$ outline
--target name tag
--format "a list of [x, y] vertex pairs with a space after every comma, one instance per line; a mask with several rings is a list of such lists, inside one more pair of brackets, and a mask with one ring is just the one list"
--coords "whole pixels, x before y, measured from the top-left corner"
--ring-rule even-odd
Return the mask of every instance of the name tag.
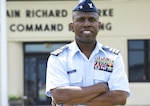
[[72, 70], [71, 70], [66, 73], [70, 74], [77, 72], [76, 71], [76, 69]]

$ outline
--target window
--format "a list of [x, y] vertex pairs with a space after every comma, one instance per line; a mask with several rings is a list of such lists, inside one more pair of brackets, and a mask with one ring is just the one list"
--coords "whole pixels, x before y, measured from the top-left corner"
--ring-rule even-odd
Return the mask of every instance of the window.
[[150, 40], [129, 40], [128, 43], [128, 56], [129, 72], [129, 81], [132, 82], [150, 82]]

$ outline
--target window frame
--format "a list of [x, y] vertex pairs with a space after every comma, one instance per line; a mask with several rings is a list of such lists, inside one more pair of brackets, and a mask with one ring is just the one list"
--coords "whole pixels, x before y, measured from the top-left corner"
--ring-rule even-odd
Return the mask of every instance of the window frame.
[[[149, 63], [150, 55], [149, 51], [150, 53], [150, 39], [130, 39], [127, 41], [128, 47], [127, 45], [128, 49], [128, 72], [129, 82], [150, 82], [150, 66], [148, 65]], [[130, 75], [130, 70], [131, 72], [130, 67], [130, 59], [131, 59], [129, 55], [129, 53], [132, 51], [139, 51], [137, 52], [142, 51], [144, 52], [143, 58], [144, 60], [143, 64], [144, 66], [144, 74], [143, 79], [145, 76], [145, 80], [141, 80], [135, 81], [137, 80], [134, 81], [129, 79], [133, 76]], [[143, 41], [144, 43], [143, 49], [134, 49], [129, 47], [129, 42], [132, 42], [133, 40], [134, 42], [137, 41]]]

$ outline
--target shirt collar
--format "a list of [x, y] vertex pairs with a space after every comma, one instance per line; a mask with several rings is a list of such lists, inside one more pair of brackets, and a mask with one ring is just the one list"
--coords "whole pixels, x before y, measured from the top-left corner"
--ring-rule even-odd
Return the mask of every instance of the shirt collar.
[[73, 41], [72, 43], [68, 45], [69, 49], [70, 50], [72, 55], [74, 55], [78, 52], [80, 52], [80, 50], [77, 45], [76, 42], [77, 41]]
[[92, 53], [90, 57], [92, 58], [92, 57], [96, 55], [94, 54], [97, 54], [101, 51], [103, 51], [102, 47], [103, 45], [97, 41], [96, 42], [96, 46]]
[[[77, 47], [76, 41], [74, 41], [70, 44], [68, 44], [68, 47], [71, 52], [72, 56], [76, 54], [77, 52], [81, 52], [81, 51], [78, 46]], [[92, 55], [96, 54], [100, 51], [103, 51], [102, 47], [103, 45], [97, 41], [96, 42], [96, 46], [92, 54]]]

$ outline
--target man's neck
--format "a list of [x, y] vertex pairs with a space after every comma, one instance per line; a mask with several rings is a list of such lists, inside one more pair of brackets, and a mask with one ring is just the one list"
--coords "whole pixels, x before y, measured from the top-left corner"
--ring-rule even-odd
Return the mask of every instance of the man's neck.
[[77, 42], [77, 44], [82, 53], [85, 54], [85, 55], [88, 59], [95, 48], [96, 44], [96, 40], [95, 42], [89, 43], [85, 43]]

